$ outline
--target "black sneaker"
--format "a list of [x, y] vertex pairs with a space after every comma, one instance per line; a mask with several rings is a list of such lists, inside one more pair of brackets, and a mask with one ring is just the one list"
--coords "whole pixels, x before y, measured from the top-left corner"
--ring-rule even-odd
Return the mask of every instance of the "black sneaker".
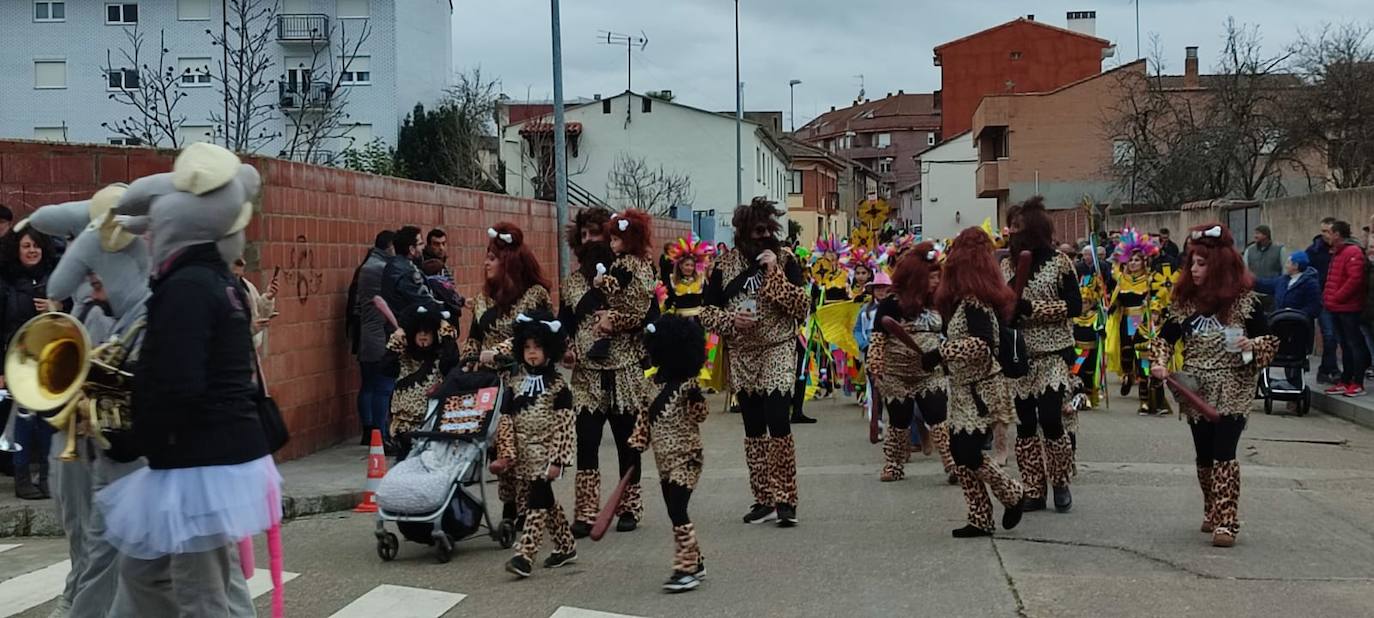
[[968, 538], [989, 537], [993, 535], [993, 532], [976, 527], [970, 524], [958, 529], [952, 531], [953, 538]]
[[798, 522], [796, 514], [796, 507], [788, 504], [779, 504], [776, 509], [777, 523], [778, 527], [788, 528], [796, 526]]
[[588, 523], [580, 521], [574, 521], [570, 527], [573, 537], [579, 539], [588, 537], [591, 531], [592, 525]]
[[1002, 520], [1002, 528], [1005, 530], [1012, 530], [1018, 525], [1022, 518], [1023, 514], [1023, 506], [1025, 501], [1024, 496], [1019, 503], [1013, 506], [1005, 508]]
[[663, 589], [671, 593], [678, 593], [688, 591], [697, 588], [700, 583], [699, 578], [693, 574], [680, 572], [675, 571], [663, 585]]
[[1069, 487], [1067, 486], [1053, 488], [1055, 510], [1060, 513], [1068, 512], [1072, 506], [1072, 496]]
[[809, 424], [818, 423], [817, 419], [809, 417], [799, 413], [791, 417], [790, 423], [795, 424]]
[[1024, 498], [1022, 504], [1022, 512], [1032, 512], [1047, 509], [1047, 502], [1044, 496], [1036, 498]]
[[743, 517], [744, 523], [749, 524], [763, 523], [777, 519], [778, 515], [774, 507], [761, 504], [754, 504], [751, 508], [750, 512]]
[[544, 568], [557, 568], [574, 563], [578, 559], [577, 552], [574, 550], [567, 553], [553, 552], [543, 563]]
[[505, 570], [521, 578], [527, 578], [531, 576], [532, 566], [530, 561], [522, 556], [517, 555], [511, 558], [505, 565]]
[[620, 515], [617, 523], [616, 530], [619, 532], [626, 532], [635, 530], [637, 527], [637, 519], [631, 514], [626, 513]]

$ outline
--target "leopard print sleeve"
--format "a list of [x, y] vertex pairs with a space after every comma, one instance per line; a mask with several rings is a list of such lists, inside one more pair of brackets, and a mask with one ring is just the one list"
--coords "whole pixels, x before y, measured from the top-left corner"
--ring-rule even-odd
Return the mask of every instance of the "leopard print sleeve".
[[869, 366], [868, 374], [871, 376], [879, 377], [886, 372], [885, 360], [886, 348], [888, 344], [888, 336], [876, 327], [871, 336], [866, 360]]
[[1030, 301], [1031, 308], [1030, 321], [1039, 324], [1060, 322], [1068, 319], [1069, 315], [1067, 302], [1063, 300], [1056, 300], [1038, 301]]
[[400, 329], [396, 329], [389, 337], [386, 344], [386, 349], [391, 352], [400, 353], [404, 352], [406, 347], [406, 340], [404, 331]]
[[644, 316], [637, 316], [612, 310], [607, 313], [609, 313], [613, 332], [622, 333], [637, 330], [643, 326]]
[[513, 418], [508, 415], [501, 415], [498, 420], [494, 440], [497, 459], [504, 459], [513, 462], [516, 458], [516, 435]]
[[686, 389], [683, 396], [685, 400], [686, 410], [687, 417], [694, 423], [699, 424], [705, 421], [709, 413], [709, 407], [706, 402], [699, 387], [694, 385]]
[[[802, 320], [806, 318], [809, 307], [808, 298], [804, 290], [801, 286], [790, 281], [784, 273], [785, 264], [779, 264], [777, 268], [772, 269], [764, 278], [764, 283], [759, 292], [760, 299], [775, 306], [784, 314], [796, 320]], [[788, 265], [795, 264], [788, 259]]]
[[1279, 343], [1278, 338], [1272, 335], [1265, 335], [1251, 340], [1252, 343], [1253, 363], [1256, 367], [1263, 367], [1268, 365], [1272, 360], [1278, 351]]
[[967, 336], [946, 341], [940, 345], [939, 354], [951, 376], [965, 380], [982, 377], [990, 369], [993, 358], [991, 350], [986, 341], [974, 336]]
[[576, 464], [576, 445], [575, 422], [572, 393], [566, 384], [562, 384], [554, 399], [553, 413], [556, 420], [553, 432], [550, 453], [550, 463], [566, 468]]

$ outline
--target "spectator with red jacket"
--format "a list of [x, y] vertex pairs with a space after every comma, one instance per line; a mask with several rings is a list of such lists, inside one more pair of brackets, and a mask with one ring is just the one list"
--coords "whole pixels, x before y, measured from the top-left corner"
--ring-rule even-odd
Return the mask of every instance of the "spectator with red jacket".
[[1327, 311], [1332, 315], [1342, 353], [1342, 371], [1340, 380], [1325, 391], [1330, 394], [1341, 394], [1352, 397], [1364, 394], [1363, 382], [1366, 370], [1370, 364], [1370, 353], [1361, 331], [1360, 318], [1365, 296], [1365, 266], [1364, 250], [1352, 236], [1349, 222], [1337, 221], [1324, 228], [1327, 243], [1331, 246], [1331, 260], [1323, 291], [1323, 303]]

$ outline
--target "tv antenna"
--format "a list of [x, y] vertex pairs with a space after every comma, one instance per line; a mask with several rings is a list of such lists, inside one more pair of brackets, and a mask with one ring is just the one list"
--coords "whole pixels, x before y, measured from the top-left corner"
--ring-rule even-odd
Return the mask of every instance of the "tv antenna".
[[643, 32], [638, 36], [603, 30], [599, 31], [598, 42], [602, 44], [626, 47], [627, 61], [627, 91], [632, 91], [632, 51], [637, 47], [643, 52], [646, 48], [649, 41], [647, 35]]
[[864, 102], [866, 94], [865, 85], [865, 76], [863, 74], [859, 74], [854, 76], [854, 77], [858, 79], [860, 88], [857, 99], [858, 102]]

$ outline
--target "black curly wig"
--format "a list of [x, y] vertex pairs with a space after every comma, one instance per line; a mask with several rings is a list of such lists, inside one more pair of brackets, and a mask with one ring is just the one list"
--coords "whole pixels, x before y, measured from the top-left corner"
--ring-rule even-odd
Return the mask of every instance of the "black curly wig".
[[563, 358], [566, 348], [566, 329], [561, 324], [555, 332], [547, 323], [556, 321], [555, 316], [547, 310], [539, 310], [519, 315], [513, 326], [513, 342], [512, 353], [521, 365], [525, 366], [524, 353], [525, 341], [532, 339], [543, 349], [546, 359], [546, 367], [554, 367]]
[[[442, 314], [444, 308], [439, 303], [426, 302], [416, 304], [409, 308], [398, 318], [399, 324], [405, 333], [407, 353], [413, 356], [431, 356], [437, 353], [441, 343], [439, 334], [444, 318]], [[420, 348], [416, 343], [416, 335], [420, 332], [429, 332], [433, 338], [433, 344], [427, 349]]]
[[653, 323], [653, 332], [646, 332], [646, 346], [649, 357], [653, 365], [658, 368], [657, 376], [664, 380], [686, 380], [697, 376], [706, 362], [705, 337], [704, 329], [696, 320], [674, 315], [664, 315]]

